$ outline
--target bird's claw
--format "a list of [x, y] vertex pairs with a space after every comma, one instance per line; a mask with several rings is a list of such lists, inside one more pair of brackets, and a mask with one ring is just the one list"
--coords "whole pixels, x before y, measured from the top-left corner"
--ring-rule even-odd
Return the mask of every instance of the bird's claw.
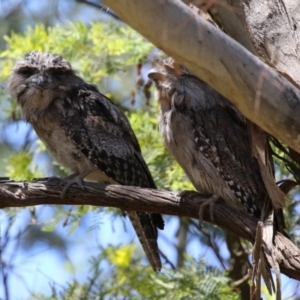
[[199, 213], [198, 211], [199, 221], [199, 225], [202, 226], [203, 220], [204, 209], [208, 206], [210, 207], [210, 217], [211, 221], [214, 221], [214, 204], [218, 201], [219, 197], [218, 195], [207, 195], [205, 199], [203, 194], [198, 193], [200, 192], [192, 191], [183, 191], [178, 194], [179, 197], [184, 198], [184, 197], [191, 198], [195, 203], [199, 203], [200, 204]]
[[61, 200], [63, 198], [64, 198], [67, 191], [73, 184], [77, 184], [83, 191], [85, 189], [83, 181], [83, 179], [86, 175], [87, 174], [83, 174], [75, 175], [73, 174], [63, 179], [63, 180], [61, 183], [61, 185], [65, 185], [60, 195]]
[[201, 203], [198, 214], [199, 218], [199, 225], [202, 226], [203, 220], [203, 216], [204, 210], [208, 205], [210, 209], [210, 219], [213, 223], [214, 219], [214, 206], [217, 201], [218, 201], [219, 197], [218, 195], [213, 195], [207, 199], [204, 203]]

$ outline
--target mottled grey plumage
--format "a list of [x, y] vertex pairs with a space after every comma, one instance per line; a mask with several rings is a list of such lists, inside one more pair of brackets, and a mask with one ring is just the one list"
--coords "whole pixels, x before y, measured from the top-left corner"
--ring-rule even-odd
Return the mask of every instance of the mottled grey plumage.
[[[78, 176], [70, 183], [79, 182], [84, 178], [95, 181], [152, 188], [156, 188], [155, 184], [144, 160], [137, 140], [125, 115], [107, 98], [98, 91], [96, 87], [85, 83], [80, 77], [76, 76], [69, 63], [58, 55], [49, 53], [31, 52], [16, 63], [11, 77], [8, 84], [9, 91], [18, 101], [22, 108], [23, 116], [33, 127], [38, 135], [54, 158], [61, 164]], [[163, 229], [164, 223], [161, 215], [141, 212], [128, 212], [129, 217], [152, 266], [155, 271], [161, 270], [161, 263], [157, 243], [157, 228]]]
[[246, 121], [237, 109], [225, 98], [201, 80], [191, 74], [183, 67], [177, 64], [172, 58], [154, 62], [154, 67], [147, 75], [155, 81], [157, 89], [157, 94], [161, 108], [159, 125], [163, 140], [199, 192], [209, 193], [221, 198], [229, 205], [241, 209], [245, 209], [259, 218], [264, 201], [268, 196], [260, 173], [260, 169], [257, 161], [252, 155]]

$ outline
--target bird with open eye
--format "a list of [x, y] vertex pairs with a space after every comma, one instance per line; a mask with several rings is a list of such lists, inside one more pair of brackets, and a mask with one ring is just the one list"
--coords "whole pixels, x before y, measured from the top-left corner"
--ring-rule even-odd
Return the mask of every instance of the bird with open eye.
[[[63, 196], [71, 184], [76, 183], [83, 187], [82, 179], [101, 182], [150, 188], [156, 188], [148, 168], [142, 156], [138, 142], [126, 116], [121, 112], [115, 104], [97, 90], [95, 86], [85, 83], [83, 79], [77, 76], [69, 63], [59, 55], [34, 51], [27, 54], [16, 63], [8, 83], [8, 89], [11, 95], [16, 98], [21, 107], [23, 116], [33, 127], [39, 138], [43, 141], [51, 155], [62, 165], [71, 171], [72, 175], [66, 179], [66, 185], [61, 196]], [[164, 222], [161, 215], [142, 212], [127, 212], [140, 241], [153, 269], [158, 272], [161, 268], [161, 264], [157, 241], [158, 234], [157, 229], [164, 229]]]

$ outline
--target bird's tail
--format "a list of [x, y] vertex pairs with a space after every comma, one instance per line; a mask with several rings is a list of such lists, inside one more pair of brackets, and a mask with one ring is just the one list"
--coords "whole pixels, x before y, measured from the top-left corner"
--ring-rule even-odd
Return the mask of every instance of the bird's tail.
[[156, 226], [153, 223], [151, 214], [142, 212], [127, 212], [133, 226], [141, 244], [154, 271], [160, 271], [162, 266], [160, 258], [158, 246], [157, 241], [157, 237], [158, 235]]

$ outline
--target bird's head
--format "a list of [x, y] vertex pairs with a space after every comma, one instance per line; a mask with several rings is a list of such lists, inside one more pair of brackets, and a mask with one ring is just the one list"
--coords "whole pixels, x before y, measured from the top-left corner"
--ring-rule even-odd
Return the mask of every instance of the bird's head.
[[34, 51], [27, 54], [17, 62], [13, 69], [12, 73], [7, 86], [9, 93], [16, 98], [22, 107], [24, 117], [30, 122], [29, 114], [40, 114], [56, 99], [57, 95], [63, 92], [63, 87], [69, 84], [75, 83], [79, 83], [83, 80], [76, 76], [69, 63], [60, 56], [56, 54]]
[[178, 91], [180, 88], [180, 81], [183, 75], [186, 75], [188, 72], [184, 67], [180, 65], [172, 58], [169, 58], [161, 60], [158, 59], [153, 62], [153, 68], [148, 72], [148, 77], [153, 80], [156, 86], [156, 90], [158, 101], [159, 99], [160, 104], [163, 109], [169, 109], [171, 106], [172, 97], [175, 91]]

